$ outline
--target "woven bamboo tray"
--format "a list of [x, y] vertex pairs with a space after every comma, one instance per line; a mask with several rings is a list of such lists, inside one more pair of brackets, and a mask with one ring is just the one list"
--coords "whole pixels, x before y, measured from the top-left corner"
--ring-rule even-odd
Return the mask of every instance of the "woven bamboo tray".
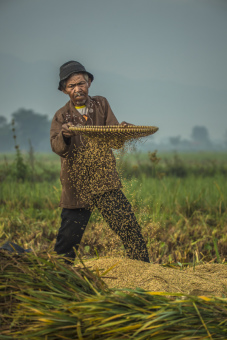
[[148, 136], [154, 134], [158, 129], [158, 127], [152, 126], [143, 126], [129, 125], [125, 127], [121, 125], [112, 125], [108, 126], [73, 126], [69, 127], [69, 129], [75, 131], [76, 134], [80, 134], [91, 138], [106, 138], [110, 139], [115, 138], [119, 138], [127, 140], [131, 139], [135, 139]]

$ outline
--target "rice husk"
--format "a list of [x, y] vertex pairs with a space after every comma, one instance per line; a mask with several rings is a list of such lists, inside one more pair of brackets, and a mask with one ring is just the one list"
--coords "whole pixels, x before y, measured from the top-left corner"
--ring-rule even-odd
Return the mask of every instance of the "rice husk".
[[[193, 268], [187, 268], [183, 270], [161, 266], [162, 265], [147, 263], [127, 258], [109, 257], [104, 257], [102, 258], [89, 260], [85, 261], [85, 265], [91, 270], [93, 270], [101, 276], [103, 272], [103, 279], [107, 284], [109, 288], [131, 288], [129, 289], [141, 288], [148, 291], [161, 292], [182, 293], [188, 295], [198, 295], [226, 297], [227, 295], [227, 266], [224, 264], [208, 264], [198, 265]], [[104, 272], [110, 269], [106, 274]]]

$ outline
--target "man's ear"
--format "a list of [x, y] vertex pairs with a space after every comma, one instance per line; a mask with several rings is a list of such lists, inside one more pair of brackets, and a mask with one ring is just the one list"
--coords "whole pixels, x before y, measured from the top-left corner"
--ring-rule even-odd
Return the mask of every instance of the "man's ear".
[[89, 77], [88, 82], [88, 89], [90, 87], [91, 83], [91, 79]]

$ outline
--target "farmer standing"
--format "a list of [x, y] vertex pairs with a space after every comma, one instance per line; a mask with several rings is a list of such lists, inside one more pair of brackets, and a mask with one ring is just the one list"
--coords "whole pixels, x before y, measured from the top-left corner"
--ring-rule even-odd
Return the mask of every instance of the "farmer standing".
[[[116, 170], [114, 155], [109, 147], [99, 147], [94, 148], [94, 144], [68, 128], [72, 125], [119, 125], [118, 121], [112, 111], [106, 98], [99, 96], [90, 97], [87, 92], [94, 78], [92, 74], [86, 71], [83, 65], [76, 61], [70, 61], [60, 66], [60, 79], [58, 89], [68, 95], [70, 100], [61, 108], [55, 114], [52, 121], [50, 133], [50, 138], [52, 150], [61, 157], [61, 171], [60, 178], [62, 186], [62, 191], [60, 203], [62, 210], [61, 216], [62, 220], [54, 250], [59, 254], [63, 254], [71, 260], [75, 260], [75, 253], [73, 248], [78, 249], [82, 237], [94, 207], [98, 209], [109, 226], [121, 239], [129, 258], [150, 262], [146, 246], [141, 231], [130, 204], [121, 190], [122, 186]], [[127, 124], [123, 122], [121, 126]]]

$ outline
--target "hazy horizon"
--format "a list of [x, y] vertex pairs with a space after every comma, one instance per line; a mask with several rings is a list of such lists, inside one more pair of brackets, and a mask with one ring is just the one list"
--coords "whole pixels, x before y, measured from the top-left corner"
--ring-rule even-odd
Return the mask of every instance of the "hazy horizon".
[[20, 108], [33, 109], [36, 113], [47, 114], [50, 120], [56, 111], [67, 102], [67, 97], [57, 90], [59, 68], [62, 63], [72, 59], [81, 62], [95, 78], [90, 91], [91, 95], [102, 95], [106, 97], [119, 121], [125, 120], [138, 125], [157, 125], [160, 131], [154, 136], [158, 140], [172, 136], [180, 135], [184, 138], [189, 138], [194, 125], [204, 126], [208, 129], [211, 139], [223, 139], [227, 126], [227, 70], [226, 66], [227, 54], [227, 2], [220, 0], [122, 0], [86, 0], [82, 2], [75, 0], [47, 0], [32, 1], [26, 0], [0, 0], [0, 32], [1, 40], [0, 115], [10, 118], [11, 114]]

